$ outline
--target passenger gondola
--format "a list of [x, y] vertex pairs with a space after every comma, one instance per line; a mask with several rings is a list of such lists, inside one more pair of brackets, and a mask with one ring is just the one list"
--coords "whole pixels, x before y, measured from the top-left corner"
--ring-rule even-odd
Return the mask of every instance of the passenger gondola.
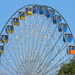
[[59, 33], [60, 32], [64, 31], [62, 32], [67, 32], [67, 27], [69, 26], [65, 23], [59, 23], [58, 28]]
[[3, 54], [4, 52], [4, 46], [0, 46], [0, 54]]
[[60, 15], [54, 15], [53, 18], [53, 24], [57, 24], [61, 22], [61, 20], [62, 20]]
[[66, 42], [70, 42], [68, 43], [72, 42], [72, 34], [66, 33], [63, 37], [63, 41]]
[[1, 35], [0, 38], [0, 42], [3, 43], [8, 43], [8, 35]]
[[68, 54], [75, 54], [75, 45], [69, 45], [68, 48]]
[[12, 25], [17, 26], [21, 23], [19, 23], [19, 18], [15, 17], [13, 18], [12, 19]]
[[10, 25], [7, 25], [6, 28], [6, 33], [8, 33], [12, 34], [14, 31], [14, 27]]
[[34, 5], [33, 8], [33, 14], [39, 14], [40, 6], [36, 5]]
[[32, 9], [32, 7], [27, 7], [25, 9], [26, 11], [26, 15], [32, 15], [33, 14]]
[[19, 19], [23, 19], [22, 20], [26, 19], [25, 14], [25, 12], [23, 11], [19, 11], [18, 15], [19, 13]]
[[54, 14], [55, 14], [55, 10], [47, 9], [46, 17], [49, 18], [53, 18]]
[[46, 15], [47, 9], [47, 7], [41, 6], [40, 7], [39, 14], [44, 15]]

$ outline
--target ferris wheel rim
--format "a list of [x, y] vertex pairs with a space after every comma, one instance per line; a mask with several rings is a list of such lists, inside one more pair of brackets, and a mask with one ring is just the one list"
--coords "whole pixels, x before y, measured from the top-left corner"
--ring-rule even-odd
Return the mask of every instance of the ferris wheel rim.
[[71, 30], [68, 23], [67, 22], [63, 16], [55, 9], [49, 6], [44, 5], [32, 4], [28, 4], [30, 5], [26, 5], [17, 10], [13, 15], [12, 13], [12, 16], [8, 19], [0, 33], [0, 35], [1, 35], [3, 31], [7, 24], [16, 13], [20, 10], [28, 6], [38, 5], [39, 6], [45, 6], [54, 10], [59, 14], [68, 26], [69, 29], [73, 37], [73, 41], [75, 45], [75, 40]]
[[[1, 35], [4, 29], [13, 16], [20, 10], [28, 6], [30, 6], [31, 5], [27, 5], [27, 6], [25, 6], [16, 11], [9, 19], [2, 30], [0, 34]], [[69, 26], [63, 16], [56, 10], [54, 8], [50, 7], [48, 7], [53, 9], [60, 15], [61, 15], [62, 19], [64, 19], [64, 20], [68, 26], [69, 29], [71, 34], [72, 34], [72, 33]], [[35, 4], [30, 4], [33, 5]], [[41, 5], [44, 6], [46, 5]], [[64, 34], [64, 33], [63, 32], [63, 34]], [[9, 34], [8, 33], [8, 35], [9, 35]], [[68, 44], [67, 45], [68, 47]]]

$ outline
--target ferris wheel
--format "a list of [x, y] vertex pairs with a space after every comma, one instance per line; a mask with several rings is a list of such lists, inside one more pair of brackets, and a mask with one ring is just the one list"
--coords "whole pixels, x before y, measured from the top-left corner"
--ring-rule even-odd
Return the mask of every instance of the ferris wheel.
[[31, 5], [27, 5], [21, 8], [12, 15], [3, 28], [0, 34], [0, 75], [57, 75], [57, 74], [61, 67], [63, 63], [69, 63], [73, 58], [75, 53], [75, 49], [74, 40], [72, 33], [68, 24], [61, 14], [58, 11], [51, 7], [42, 5], [32, 4]]

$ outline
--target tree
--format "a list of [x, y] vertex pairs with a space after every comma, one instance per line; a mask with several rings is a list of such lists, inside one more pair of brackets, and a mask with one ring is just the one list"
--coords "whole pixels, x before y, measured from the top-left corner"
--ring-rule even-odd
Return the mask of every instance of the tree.
[[75, 60], [71, 61], [71, 62], [67, 64], [63, 64], [60, 69], [58, 75], [75, 75]]

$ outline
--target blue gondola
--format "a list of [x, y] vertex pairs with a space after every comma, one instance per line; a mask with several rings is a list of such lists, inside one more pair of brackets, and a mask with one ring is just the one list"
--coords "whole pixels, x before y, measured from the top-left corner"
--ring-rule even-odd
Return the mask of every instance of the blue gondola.
[[63, 37], [63, 41], [66, 42], [70, 42], [68, 43], [72, 42], [72, 34], [70, 34], [66, 33]]
[[25, 8], [26, 12], [26, 15], [32, 15], [33, 14], [32, 7], [27, 7]]
[[61, 16], [59, 15], [54, 15], [53, 18], [53, 24], [56, 24], [61, 22]]
[[61, 32], [63, 31], [64, 32], [68, 31], [67, 30], [68, 25], [64, 23], [60, 23], [58, 27], [58, 31]]
[[6, 33], [11, 33], [11, 35], [14, 31], [14, 27], [9, 25], [7, 25], [6, 28]]
[[55, 14], [55, 10], [48, 9], [46, 15], [47, 18], [53, 18], [54, 14]]
[[12, 21], [12, 25], [17, 26], [21, 23], [19, 23], [19, 18], [15, 17], [13, 18], [12, 19], [11, 23]]
[[3, 43], [8, 43], [8, 35], [1, 35], [0, 38], [0, 42]]
[[40, 7], [39, 14], [44, 15], [45, 15], [47, 11], [47, 7], [41, 6]]
[[4, 46], [0, 46], [0, 55], [4, 53]]
[[34, 6], [33, 7], [33, 14], [38, 14], [39, 12], [40, 7], [36, 5]]

